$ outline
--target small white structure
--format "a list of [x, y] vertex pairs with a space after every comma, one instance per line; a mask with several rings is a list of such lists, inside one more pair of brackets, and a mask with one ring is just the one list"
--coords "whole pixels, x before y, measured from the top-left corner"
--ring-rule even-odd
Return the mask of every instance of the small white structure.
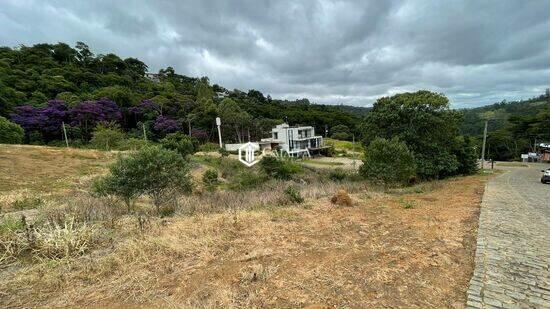
[[250, 142], [249, 142], [245, 144], [238, 148], [238, 155], [239, 161], [240, 161], [247, 166], [250, 167], [260, 161], [255, 158], [255, 152], [256, 148], [254, 144]]
[[316, 136], [315, 133], [314, 127], [310, 126], [290, 126], [286, 123], [283, 123], [272, 129], [272, 137], [269, 139], [262, 139], [262, 141], [268, 142], [277, 143], [284, 152], [291, 156], [303, 156], [305, 155], [310, 156], [310, 150], [317, 150], [322, 149], [324, 145], [322, 136]]

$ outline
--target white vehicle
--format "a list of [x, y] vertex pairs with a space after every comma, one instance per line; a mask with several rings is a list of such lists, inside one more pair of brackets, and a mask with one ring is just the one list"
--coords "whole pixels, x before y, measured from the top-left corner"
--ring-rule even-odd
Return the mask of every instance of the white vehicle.
[[540, 171], [544, 173], [543, 174], [541, 178], [541, 182], [543, 183], [547, 183], [548, 181], [550, 184], [550, 169], [546, 169], [548, 170], [542, 170]]

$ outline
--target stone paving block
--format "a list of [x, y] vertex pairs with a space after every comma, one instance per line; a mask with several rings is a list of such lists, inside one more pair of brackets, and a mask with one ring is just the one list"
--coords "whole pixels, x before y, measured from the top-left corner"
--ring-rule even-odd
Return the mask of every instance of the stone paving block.
[[467, 307], [472, 308], [536, 308], [550, 308], [550, 207], [548, 202], [550, 198], [550, 189], [536, 181], [541, 168], [535, 164], [528, 168], [509, 168], [506, 173], [492, 179], [487, 185], [482, 201], [479, 223], [475, 256], [475, 269], [467, 293]]

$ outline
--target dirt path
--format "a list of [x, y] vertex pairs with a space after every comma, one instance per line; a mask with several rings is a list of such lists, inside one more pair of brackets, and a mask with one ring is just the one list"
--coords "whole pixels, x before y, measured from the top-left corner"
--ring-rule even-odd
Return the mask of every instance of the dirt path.
[[482, 202], [476, 257], [476, 266], [468, 292], [468, 306], [472, 308], [513, 307], [527, 307], [550, 308], [550, 186], [540, 183], [540, 170], [549, 166], [530, 163], [529, 167], [504, 167], [506, 173], [489, 181]]

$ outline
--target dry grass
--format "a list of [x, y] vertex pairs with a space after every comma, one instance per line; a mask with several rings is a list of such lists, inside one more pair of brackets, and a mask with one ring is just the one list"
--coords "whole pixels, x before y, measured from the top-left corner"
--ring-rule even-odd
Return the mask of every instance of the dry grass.
[[[484, 181], [480, 175], [446, 181], [440, 188], [430, 192], [391, 195], [379, 192], [363, 191], [351, 195], [356, 205], [350, 208], [334, 208], [326, 197], [316, 201], [311, 209], [295, 208], [278, 208], [255, 210], [236, 210], [224, 213], [152, 220], [149, 229], [141, 234], [135, 227], [136, 236], [118, 244], [114, 250], [99, 256], [85, 257], [52, 267], [42, 264], [4, 278], [0, 288], [7, 293], [2, 302], [3, 306], [80, 306], [84, 305], [109, 306], [145, 305], [152, 306], [187, 305], [193, 307], [299, 307], [314, 304], [324, 304], [329, 306], [372, 307], [394, 306], [439, 307], [460, 306], [463, 302], [468, 280], [473, 268], [473, 253], [479, 203]], [[403, 209], [400, 198], [415, 201], [415, 209]], [[131, 230], [132, 224], [120, 224]]]
[[[252, 307], [306, 307], [312, 305], [332, 307], [420, 307], [425, 308], [462, 307], [469, 278], [473, 270], [473, 256], [480, 200], [487, 176], [478, 175], [422, 184], [414, 187], [387, 191], [369, 187], [360, 182], [294, 183], [306, 201], [298, 206], [280, 206], [288, 183], [269, 182], [251, 191], [215, 191], [180, 199], [177, 216], [169, 218], [146, 217], [116, 213], [110, 201], [100, 201], [83, 194], [59, 199], [60, 207], [48, 204], [40, 209], [41, 220], [58, 223], [54, 244], [69, 230], [62, 223], [73, 217], [75, 226], [81, 227], [83, 222], [93, 221], [98, 223], [93, 227], [111, 235], [99, 245], [95, 242], [69, 256], [62, 254], [32, 264], [19, 260], [0, 270], [0, 307], [122, 307], [133, 306], [156, 307], [229, 308]], [[329, 198], [341, 188], [346, 188], [353, 203], [353, 207], [336, 207]], [[66, 241], [55, 248], [63, 248], [75, 241]]]
[[13, 207], [14, 202], [30, 197], [48, 199], [66, 195], [86, 183], [97, 174], [105, 171], [105, 166], [113, 160], [116, 155], [116, 152], [107, 152], [69, 148], [63, 148], [23, 145], [0, 145], [0, 194], [0, 211], [7, 212], [18, 210]]

